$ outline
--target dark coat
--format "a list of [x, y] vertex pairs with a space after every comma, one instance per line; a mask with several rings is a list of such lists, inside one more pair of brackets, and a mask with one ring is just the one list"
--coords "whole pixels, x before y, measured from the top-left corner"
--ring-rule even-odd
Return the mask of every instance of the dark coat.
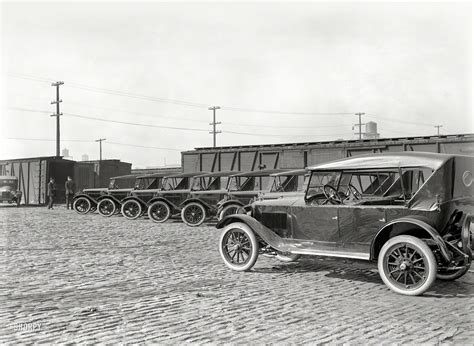
[[47, 185], [47, 196], [54, 196], [56, 191], [56, 184], [50, 181]]
[[74, 194], [75, 190], [75, 184], [73, 180], [66, 180], [65, 185], [65, 191], [66, 195], [70, 194]]

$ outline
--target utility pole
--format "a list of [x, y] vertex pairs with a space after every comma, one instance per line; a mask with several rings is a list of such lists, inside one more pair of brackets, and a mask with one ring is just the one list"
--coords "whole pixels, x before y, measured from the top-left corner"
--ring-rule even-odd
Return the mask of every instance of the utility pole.
[[101, 163], [102, 159], [102, 141], [103, 141], [107, 140], [105, 138], [101, 138], [97, 140], [95, 140], [95, 142], [99, 142], [100, 146], [100, 160], [99, 160]]
[[221, 133], [221, 131], [216, 131], [216, 125], [221, 124], [221, 122], [216, 122], [216, 110], [221, 108], [219, 106], [215, 106], [213, 107], [209, 107], [209, 110], [213, 110], [213, 122], [209, 124], [213, 126], [213, 131], [208, 133], [213, 134], [213, 147], [216, 147], [216, 135], [219, 133]]
[[356, 125], [358, 124], [354, 125], [359, 127], [359, 140], [363, 139], [362, 138], [362, 134], [361, 127], [363, 125], [361, 121], [361, 116], [364, 115], [365, 115], [365, 113], [359, 112], [360, 113], [355, 113], [355, 116], [356, 114], [359, 118], [359, 122], [358, 125]]
[[58, 81], [53, 83], [50, 85], [56, 87], [56, 100], [51, 102], [51, 104], [56, 104], [56, 114], [51, 115], [51, 117], [56, 117], [56, 156], [59, 157], [60, 155], [60, 116], [63, 115], [60, 111], [60, 104], [62, 101], [59, 96], [59, 89], [60, 85], [62, 85], [65, 83], [62, 81]]
[[437, 128], [437, 135], [439, 138], [440, 134], [440, 128], [444, 126], [442, 125], [436, 125], [433, 127]]

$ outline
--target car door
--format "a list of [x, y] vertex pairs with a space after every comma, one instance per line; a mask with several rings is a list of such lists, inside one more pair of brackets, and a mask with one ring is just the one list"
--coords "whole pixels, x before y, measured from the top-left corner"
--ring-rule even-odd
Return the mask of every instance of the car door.
[[353, 206], [347, 205], [341, 205], [338, 209], [339, 233], [340, 238], [339, 241], [342, 247], [349, 252], [353, 252], [369, 254], [371, 243], [377, 233], [386, 222], [385, 208], [380, 206], [358, 205]]
[[334, 205], [320, 205], [308, 203], [301, 197], [290, 209], [290, 213], [292, 221], [292, 238], [296, 240], [305, 240], [312, 241], [316, 243], [320, 242], [332, 246], [336, 247], [339, 240], [338, 223], [338, 206]]

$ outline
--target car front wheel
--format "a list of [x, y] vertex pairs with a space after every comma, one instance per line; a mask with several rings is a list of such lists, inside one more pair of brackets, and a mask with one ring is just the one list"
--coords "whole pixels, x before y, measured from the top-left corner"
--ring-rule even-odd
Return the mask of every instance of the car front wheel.
[[171, 215], [171, 211], [169, 207], [165, 202], [161, 201], [158, 201], [151, 204], [148, 209], [148, 215], [150, 219], [154, 222], [161, 223], [167, 221]]
[[134, 200], [129, 200], [125, 202], [124, 202], [121, 209], [121, 212], [124, 217], [130, 220], [134, 220], [138, 218], [142, 213], [142, 207], [140, 203], [138, 201]]
[[204, 221], [206, 217], [206, 210], [202, 204], [194, 202], [188, 204], [182, 209], [181, 214], [182, 221], [187, 225], [193, 227], [201, 225]]
[[110, 198], [105, 198], [100, 201], [97, 206], [98, 211], [100, 215], [107, 217], [113, 216], [116, 210], [116, 206], [113, 200], [109, 199]]
[[429, 289], [436, 278], [437, 268], [437, 264], [433, 253], [426, 243], [416, 237], [405, 235], [401, 235], [390, 239], [386, 242], [379, 253], [378, 262], [378, 268], [380, 276], [386, 285], [393, 291], [400, 294], [413, 296], [422, 294]]
[[91, 204], [90, 200], [84, 197], [79, 197], [73, 201], [73, 209], [79, 214], [87, 214], [90, 210], [91, 212]]
[[219, 243], [219, 252], [226, 265], [231, 269], [237, 271], [247, 271], [251, 269], [257, 261], [259, 246], [258, 242], [254, 233], [250, 228], [250, 227], [243, 223], [232, 223], [225, 227], [221, 235]]

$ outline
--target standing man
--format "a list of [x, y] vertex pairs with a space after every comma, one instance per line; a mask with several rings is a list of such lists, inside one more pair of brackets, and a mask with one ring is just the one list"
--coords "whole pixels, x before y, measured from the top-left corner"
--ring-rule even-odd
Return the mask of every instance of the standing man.
[[55, 209], [53, 208], [54, 196], [56, 191], [56, 187], [54, 178], [51, 177], [49, 182], [47, 185], [48, 206], [48, 209]]
[[66, 199], [67, 208], [68, 210], [70, 205], [72, 211], [73, 207], [73, 198], [75, 191], [75, 184], [71, 177], [69, 176], [68, 175], [67, 180], [65, 183], [65, 187]]

